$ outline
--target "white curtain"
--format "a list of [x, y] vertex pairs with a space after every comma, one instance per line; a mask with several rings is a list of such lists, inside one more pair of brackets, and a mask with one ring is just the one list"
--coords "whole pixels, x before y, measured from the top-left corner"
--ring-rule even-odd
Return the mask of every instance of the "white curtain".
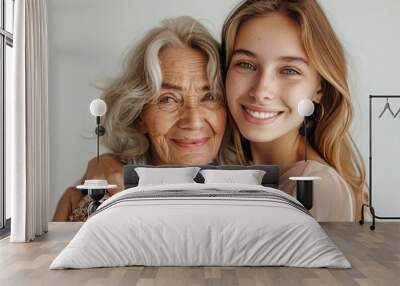
[[49, 165], [48, 112], [48, 58], [47, 35], [47, 19], [46, 0], [16, 0], [15, 4], [14, 33], [14, 54], [13, 91], [10, 97], [6, 99], [6, 187], [11, 189], [11, 231], [10, 242], [27, 242], [32, 240], [46, 232], [48, 228], [48, 220], [47, 216], [48, 208]]

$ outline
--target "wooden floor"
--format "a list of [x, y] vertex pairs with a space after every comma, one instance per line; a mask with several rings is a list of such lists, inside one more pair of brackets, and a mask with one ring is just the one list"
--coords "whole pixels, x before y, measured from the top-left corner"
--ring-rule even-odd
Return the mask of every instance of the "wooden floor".
[[370, 231], [368, 225], [361, 226], [357, 224], [343, 223], [337, 223], [321, 224], [327, 233], [335, 242], [352, 264], [353, 268], [348, 270], [334, 269], [314, 269], [279, 267], [131, 267], [76, 270], [48, 270], [49, 265], [55, 257], [66, 245], [80, 227], [81, 223], [50, 223], [48, 234], [34, 242], [26, 244], [10, 244], [7, 237], [0, 241], [0, 286], [35, 285], [66, 285], [70, 286], [79, 285], [134, 285], [139, 286], [165, 285], [169, 286], [190, 285], [225, 285], [229, 286], [240, 285], [258, 286], [265, 285], [380, 285], [385, 286], [400, 285], [400, 222], [378, 222], [376, 230]]

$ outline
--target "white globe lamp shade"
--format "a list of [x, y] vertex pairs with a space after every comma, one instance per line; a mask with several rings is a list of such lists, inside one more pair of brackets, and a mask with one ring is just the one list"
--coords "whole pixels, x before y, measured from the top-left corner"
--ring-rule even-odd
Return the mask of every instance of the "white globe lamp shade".
[[90, 104], [90, 113], [94, 116], [102, 116], [106, 113], [107, 109], [107, 105], [106, 104], [103, 100], [99, 99], [94, 99]]
[[312, 115], [314, 111], [314, 105], [312, 101], [308, 99], [302, 99], [298, 104], [298, 113], [303, 117]]

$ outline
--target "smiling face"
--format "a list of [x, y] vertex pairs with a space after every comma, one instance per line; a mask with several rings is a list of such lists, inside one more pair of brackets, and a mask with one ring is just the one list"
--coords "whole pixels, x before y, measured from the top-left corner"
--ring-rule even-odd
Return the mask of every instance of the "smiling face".
[[226, 124], [226, 112], [221, 100], [222, 94], [215, 94], [210, 91], [210, 87], [207, 77], [207, 57], [199, 51], [188, 48], [167, 47], [162, 49], [159, 56], [162, 70], [162, 85], [160, 93], [151, 103], [147, 104], [140, 117], [139, 129], [149, 137], [151, 145], [151, 164], [180, 164], [184, 165], [201, 164], [207, 164], [216, 158], [223, 136]]
[[316, 70], [310, 63], [302, 46], [298, 27], [288, 18], [278, 13], [274, 13], [264, 17], [259, 17], [246, 21], [240, 28], [237, 35], [226, 79], [226, 88], [228, 105], [234, 119], [242, 135], [251, 142], [270, 142], [290, 133], [298, 135], [298, 130], [303, 121], [303, 117], [298, 114], [297, 107], [299, 101], [306, 98], [318, 102], [320, 101], [320, 78]]

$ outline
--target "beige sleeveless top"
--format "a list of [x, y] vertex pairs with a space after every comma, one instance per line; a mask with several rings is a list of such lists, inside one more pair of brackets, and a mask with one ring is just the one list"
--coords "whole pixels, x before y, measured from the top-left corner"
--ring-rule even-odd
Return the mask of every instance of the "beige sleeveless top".
[[353, 201], [351, 191], [344, 179], [337, 173], [335, 169], [329, 166], [313, 160], [309, 160], [306, 162], [302, 161], [297, 162], [280, 176], [280, 190], [281, 190], [295, 197], [296, 197], [296, 182], [289, 180], [289, 177], [300, 176], [315, 176], [322, 178], [313, 182], [313, 206], [310, 212], [317, 221], [322, 222], [333, 221], [350, 222], [354, 222], [353, 209]]

